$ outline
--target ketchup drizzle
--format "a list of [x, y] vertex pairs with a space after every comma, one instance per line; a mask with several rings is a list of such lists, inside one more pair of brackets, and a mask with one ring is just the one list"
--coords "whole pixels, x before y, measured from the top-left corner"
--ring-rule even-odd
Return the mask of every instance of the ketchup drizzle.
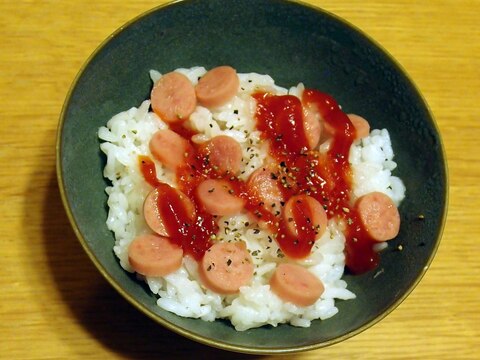
[[257, 119], [262, 119], [257, 124], [258, 129], [275, 142], [277, 148], [281, 149], [290, 154], [295, 154], [307, 149], [307, 141], [303, 124], [302, 117], [302, 105], [299, 99], [293, 95], [276, 96], [266, 93], [259, 93], [254, 95], [258, 105], [257, 110]]
[[196, 216], [192, 220], [187, 208], [176, 190], [167, 184], [158, 181], [153, 161], [149, 158], [145, 156], [139, 156], [139, 163], [143, 176], [149, 184], [156, 188], [158, 192], [157, 207], [171, 241], [182, 247], [184, 251], [195, 259], [200, 260], [204, 253], [212, 245], [210, 239], [211, 235], [217, 231], [217, 226], [212, 215], [205, 212], [194, 202]]
[[[352, 181], [352, 172], [348, 159], [350, 148], [355, 137], [355, 129], [346, 115], [330, 95], [315, 90], [305, 89], [301, 100], [292, 95], [278, 96], [267, 93], [257, 93], [253, 95], [257, 102], [256, 115], [257, 129], [262, 132], [262, 136], [270, 145], [270, 155], [275, 161], [271, 176], [277, 181], [286, 201], [292, 196], [300, 194], [310, 195], [320, 202], [326, 210], [328, 218], [337, 218], [345, 225], [346, 244], [345, 251], [347, 268], [353, 273], [362, 273], [375, 267], [378, 262], [378, 255], [374, 252], [372, 247], [375, 242], [370, 238], [361, 224], [356, 210], [351, 203]], [[303, 258], [309, 255], [318, 231], [311, 226], [312, 213], [308, 206], [294, 205], [292, 218], [297, 227], [297, 236], [291, 236], [286, 224], [282, 219], [282, 209], [271, 210], [251, 193], [246, 184], [235, 176], [219, 173], [209, 163], [203, 148], [193, 143], [190, 139], [196, 133], [179, 124], [170, 124], [170, 128], [189, 141], [191, 147], [184, 165], [178, 169], [176, 175], [178, 189], [188, 196], [195, 206], [197, 216], [194, 222], [189, 219], [187, 211], [173, 188], [158, 181], [153, 161], [145, 156], [139, 156], [139, 164], [145, 180], [154, 187], [160, 187], [163, 195], [159, 197], [158, 206], [173, 241], [182, 246], [184, 251], [198, 260], [211, 245], [210, 237], [218, 231], [215, 217], [202, 210], [200, 203], [195, 195], [195, 189], [201, 182], [209, 178], [222, 179], [228, 182], [236, 195], [242, 197], [246, 202], [245, 209], [255, 217], [268, 225], [285, 255], [291, 258]], [[329, 151], [325, 154], [309, 150], [303, 123], [303, 105], [311, 105], [318, 110], [322, 118], [334, 131]]]
[[[306, 142], [303, 127], [303, 113], [289, 96], [276, 96], [260, 93], [253, 95], [258, 102], [256, 117], [258, 129], [263, 130], [264, 139], [270, 141], [270, 155], [280, 164], [284, 164], [283, 169], [295, 175], [287, 178], [289, 182], [281, 184], [285, 199], [301, 192], [313, 197], [321, 203], [326, 210], [328, 218], [337, 217], [345, 226], [346, 244], [345, 251], [347, 268], [353, 273], [362, 273], [375, 267], [378, 263], [378, 254], [373, 251], [374, 242], [363, 228], [355, 208], [351, 205], [352, 179], [352, 172], [348, 159], [350, 148], [355, 137], [355, 129], [345, 113], [340, 108], [335, 100], [330, 95], [314, 90], [306, 89], [297, 104], [311, 105], [318, 110], [322, 118], [334, 131], [329, 151], [325, 154], [314, 151], [307, 151]], [[290, 236], [284, 225], [281, 221], [279, 226], [270, 229], [278, 233], [277, 240], [283, 252], [288, 256], [294, 258], [303, 258], [309, 254], [313, 245], [310, 234], [299, 234], [298, 238]], [[297, 145], [290, 144], [287, 139], [296, 139]], [[273, 124], [275, 120], [283, 124]], [[294, 221], [302, 221], [300, 216]]]
[[156, 187], [162, 184], [158, 179], [156, 175], [156, 170], [154, 162], [147, 156], [143, 155], [139, 155], [138, 160], [140, 169], [142, 173], [144, 178], [151, 186]]
[[[279, 223], [277, 241], [281, 249], [291, 258], [303, 258], [309, 255], [315, 240], [316, 235], [316, 231], [311, 222], [313, 215], [309, 206], [302, 206], [300, 202], [295, 201], [292, 208], [292, 215], [291, 220], [287, 218], [287, 222], [283, 221]], [[292, 222], [294, 225], [298, 236], [295, 237], [290, 235], [290, 233], [287, 229], [288, 221]]]

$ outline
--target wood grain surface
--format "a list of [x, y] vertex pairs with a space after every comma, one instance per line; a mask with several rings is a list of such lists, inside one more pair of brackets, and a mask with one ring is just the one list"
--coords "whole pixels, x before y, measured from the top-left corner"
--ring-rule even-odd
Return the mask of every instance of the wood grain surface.
[[[101, 277], [83, 251], [70, 227], [61, 202], [55, 176], [55, 135], [60, 111], [69, 87], [82, 64], [97, 46], [116, 29], [135, 16], [157, 5], [163, 1], [75, 0], [1, 0], [0, 5], [0, 234], [1, 238], [0, 315], [0, 358], [9, 359], [139, 359], [143, 358], [182, 359], [200, 358], [219, 359], [244, 359], [252, 356], [229, 353], [200, 345], [169, 332], [144, 316], [130, 305]], [[288, 356], [293, 359], [339, 358], [352, 359], [479, 359], [480, 332], [480, 268], [477, 251], [480, 238], [480, 168], [478, 146], [480, 135], [479, 105], [480, 101], [480, 0], [441, 0], [421, 1], [399, 0], [316, 0], [311, 2], [344, 18], [363, 30], [385, 47], [405, 68], [421, 90], [436, 116], [448, 156], [450, 179], [450, 201], [448, 218], [441, 246], [431, 267], [418, 287], [394, 312], [375, 326], [347, 341], [324, 349]]]

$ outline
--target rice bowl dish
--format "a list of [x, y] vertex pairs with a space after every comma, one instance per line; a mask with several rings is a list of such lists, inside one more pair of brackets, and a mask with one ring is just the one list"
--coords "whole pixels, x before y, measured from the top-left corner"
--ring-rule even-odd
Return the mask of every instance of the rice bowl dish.
[[[328, 213], [328, 222], [309, 250], [308, 256], [296, 257], [285, 256], [285, 250], [280, 246], [272, 229], [248, 211], [241, 211], [237, 213], [215, 217], [216, 230], [208, 236], [212, 243], [244, 243], [253, 263], [253, 273], [248, 283], [232, 294], [221, 294], [207, 287], [202, 279], [199, 261], [190, 256], [182, 256], [179, 268], [163, 276], [137, 275], [140, 281], [145, 281], [152, 293], [156, 294], [158, 306], [177, 315], [211, 321], [220, 318], [229, 319], [236, 330], [241, 331], [266, 325], [276, 326], [285, 323], [300, 327], [308, 327], [313, 320], [329, 318], [337, 314], [336, 300], [355, 301], [355, 294], [350, 291], [342, 278], [347, 264], [346, 253], [347, 239], [345, 233], [346, 223]], [[103, 174], [112, 183], [107, 188], [109, 213], [106, 222], [115, 237], [113, 249], [125, 271], [136, 272], [128, 253], [132, 243], [139, 236], [152, 234], [152, 227], [145, 218], [145, 201], [153, 190], [139, 167], [139, 157], [143, 156], [152, 159], [156, 180], [173, 188], [179, 187], [177, 173], [156, 158], [148, 144], [158, 131], [169, 129], [172, 125], [152, 110], [152, 103], [150, 99], [133, 108], [115, 115], [97, 133], [103, 142], [100, 147], [107, 159]], [[288, 89], [278, 86], [270, 76], [253, 73], [238, 74], [239, 86], [234, 96], [222, 105], [209, 107], [196, 104], [193, 112], [181, 122], [193, 144], [200, 146], [221, 135], [233, 138], [241, 147], [241, 159], [235, 182], [248, 183], [252, 175], [270, 165], [272, 143], [265, 140], [264, 131], [258, 129], [258, 104], [261, 100], [255, 95], [260, 92], [275, 96], [289, 95], [301, 99], [306, 89], [301, 83]], [[351, 168], [352, 191], [350, 195], [352, 203], [370, 193], [385, 193], [397, 207], [405, 197], [405, 187], [400, 179], [391, 173], [395, 169], [394, 154], [387, 129], [374, 129], [360, 139], [356, 139], [348, 150], [348, 162]], [[278, 266], [290, 262], [310, 271], [321, 283], [324, 288], [320, 296], [307, 306], [300, 306], [285, 300], [272, 290], [271, 280]], [[195, 86], [208, 71], [202, 67], [174, 70], [183, 75]], [[333, 142], [327, 138], [319, 140], [312, 150], [319, 154], [328, 154]], [[384, 241], [379, 241], [372, 246], [372, 251], [379, 252], [389, 245]], [[162, 74], [152, 70], [150, 74], [154, 85], [162, 78]], [[344, 214], [351, 211], [350, 207], [344, 207]]]

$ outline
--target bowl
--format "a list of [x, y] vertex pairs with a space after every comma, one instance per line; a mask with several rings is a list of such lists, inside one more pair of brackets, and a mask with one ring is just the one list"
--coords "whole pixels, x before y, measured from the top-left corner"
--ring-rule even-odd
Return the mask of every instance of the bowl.
[[[123, 26], [97, 48], [81, 69], [70, 89], [61, 114], [57, 138], [57, 174], [63, 202], [73, 228], [87, 254], [102, 274], [118, 292], [143, 313], [165, 327], [192, 340], [226, 350], [256, 354], [288, 353], [315, 349], [339, 342], [365, 330], [382, 319], [400, 304], [421, 280], [433, 258], [439, 243], [445, 221], [447, 202], [447, 174], [444, 150], [433, 116], [419, 91], [403, 69], [385, 50], [358, 29], [336, 16], [321, 9], [297, 2], [276, 0], [240, 0], [226, 4], [221, 0], [187, 0], [167, 4], [148, 11]], [[319, 89], [334, 96], [347, 112], [359, 113], [369, 119], [373, 128], [389, 128], [398, 168], [394, 174], [403, 179], [406, 187], [406, 197], [399, 209], [402, 221], [399, 235], [382, 254], [378, 269], [358, 276], [344, 275], [349, 287], [357, 296], [355, 300], [335, 302], [340, 313], [330, 319], [313, 321], [311, 328], [299, 328], [288, 325], [269, 326], [238, 332], [226, 321], [209, 322], [176, 316], [156, 306], [154, 297], [139, 280], [122, 269], [112, 250], [114, 236], [106, 227], [107, 210], [105, 188], [109, 184], [102, 176], [105, 159], [99, 148], [98, 129], [114, 114], [136, 106], [149, 97], [151, 86], [149, 70], [154, 68], [164, 73], [180, 67], [204, 66], [208, 69], [221, 64], [229, 64], [241, 72], [269, 73], [280, 86], [287, 87], [303, 82], [307, 87]]]

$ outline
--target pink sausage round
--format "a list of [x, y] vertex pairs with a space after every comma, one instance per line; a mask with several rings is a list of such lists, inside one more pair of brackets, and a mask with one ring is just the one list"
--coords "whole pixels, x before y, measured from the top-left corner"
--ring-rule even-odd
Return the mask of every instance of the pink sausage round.
[[302, 307], [309, 306], [315, 303], [320, 297], [324, 291], [324, 286], [319, 279], [305, 268], [295, 264], [287, 263], [283, 263], [278, 265], [270, 280], [271, 290], [284, 301], [289, 302]]
[[256, 170], [251, 174], [247, 182], [247, 186], [249, 194], [256, 201], [263, 203], [263, 207], [274, 214], [280, 214], [284, 200], [283, 194], [276, 179], [275, 170], [269, 167], [264, 167]]
[[321, 121], [321, 117], [320, 113], [316, 109], [314, 104], [308, 104], [303, 106], [303, 125], [308, 146], [309, 149], [313, 149], [317, 147], [319, 143], [321, 136], [322, 130]]
[[253, 276], [254, 266], [251, 257], [246, 248], [245, 243], [241, 242], [234, 243], [218, 242], [213, 245], [205, 254], [201, 261], [199, 269], [200, 277], [204, 285], [211, 290], [220, 294], [233, 294], [238, 292], [241, 286], [247, 286]]
[[185, 164], [185, 161], [188, 155], [192, 150], [188, 141], [175, 132], [169, 129], [164, 129], [156, 132], [149, 141], [149, 148], [153, 156], [165, 166], [171, 170], [176, 171], [181, 166]]
[[[144, 217], [147, 224], [154, 232], [160, 235], [168, 237], [173, 234], [169, 234], [166, 228], [165, 223], [158, 207], [159, 201], [161, 202], [161, 187], [157, 187], [150, 192], [147, 196], [144, 202], [143, 209], [144, 213]], [[174, 189], [191, 220], [194, 221], [196, 214], [195, 207], [193, 203], [184, 193], [177, 189]], [[169, 185], [163, 184], [160, 186], [167, 186]]]
[[315, 232], [315, 239], [321, 237], [326, 230], [328, 220], [327, 215], [322, 205], [317, 200], [310, 196], [306, 195], [294, 195], [286, 202], [283, 214], [283, 219], [287, 226], [287, 229], [291, 236], [296, 237], [298, 236], [298, 231], [293, 209], [297, 205], [305, 209], [307, 214], [311, 214], [311, 217], [308, 218], [306, 222], [311, 224], [312, 227]]
[[212, 179], [207, 179], [198, 185], [196, 191], [196, 195], [200, 203], [206, 212], [215, 215], [226, 216], [238, 214], [242, 211], [245, 204], [245, 201], [237, 195], [227, 181]]
[[233, 98], [239, 90], [239, 79], [235, 69], [229, 66], [219, 66], [208, 71], [199, 81], [195, 88], [196, 95], [200, 103], [207, 108], [212, 108], [222, 106]]
[[349, 119], [352, 123], [356, 131], [356, 134], [355, 139], [360, 139], [368, 136], [370, 132], [370, 126], [367, 120], [360, 116], [355, 114], [347, 114], [347, 115]]
[[221, 173], [226, 173], [237, 174], [240, 169], [242, 158], [242, 150], [240, 145], [236, 140], [229, 136], [223, 135], [214, 137], [208, 141], [204, 147], [205, 156], [208, 157], [208, 161], [214, 168], [216, 170]]
[[379, 192], [373, 192], [365, 195], [356, 200], [355, 206], [358, 212], [360, 220], [368, 234], [376, 241], [386, 241], [392, 239], [398, 235], [400, 224], [400, 215], [397, 208], [391, 199], [386, 194]]
[[151, 105], [154, 112], [163, 120], [170, 123], [180, 122], [187, 119], [195, 109], [197, 101], [194, 86], [186, 76], [177, 72], [171, 72], [164, 75], [155, 83], [151, 93]]
[[177, 270], [181, 266], [183, 257], [183, 252], [182, 248], [175, 244], [171, 243], [168, 238], [151, 234], [139, 236], [133, 240], [128, 249], [128, 259], [131, 266], [137, 273], [147, 276], [164, 276]]

